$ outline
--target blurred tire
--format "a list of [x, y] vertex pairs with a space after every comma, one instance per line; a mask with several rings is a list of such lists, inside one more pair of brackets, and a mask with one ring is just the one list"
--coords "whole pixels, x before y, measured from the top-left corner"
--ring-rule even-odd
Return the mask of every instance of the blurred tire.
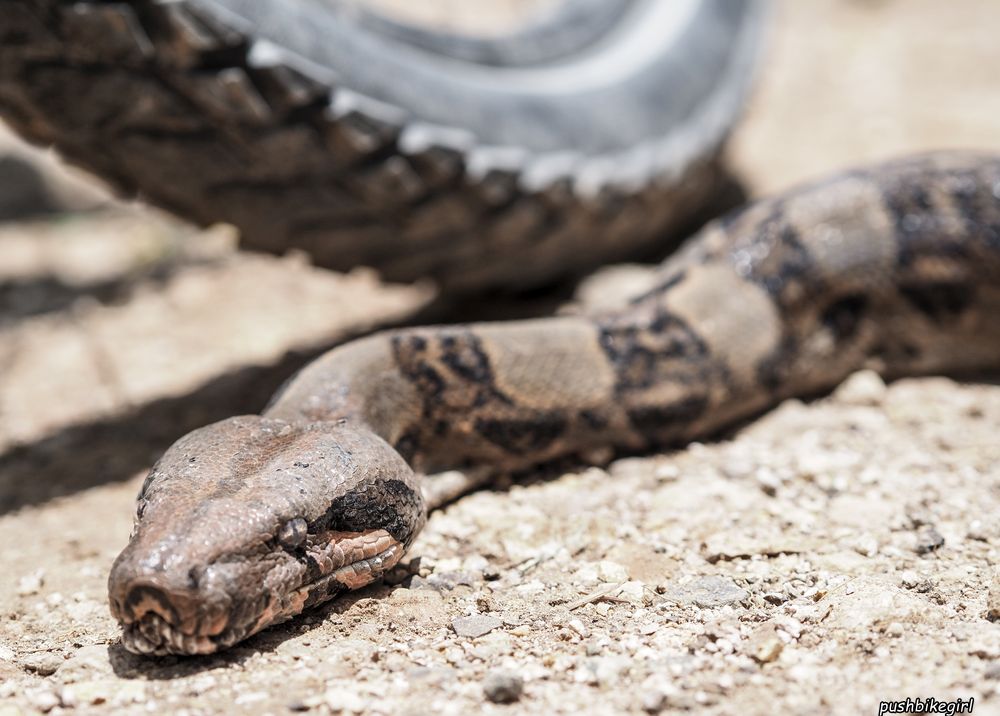
[[0, 0], [0, 112], [18, 131], [36, 143], [56, 146], [66, 158], [98, 174], [127, 195], [137, 195], [198, 223], [229, 222], [240, 228], [242, 246], [273, 252], [302, 248], [319, 264], [337, 269], [373, 265], [390, 281], [430, 276], [452, 291], [529, 287], [657, 248], [711, 199], [720, 181], [718, 150], [737, 117], [748, 86], [764, 20], [761, 3], [751, 0], [569, 0], [556, 15], [509, 36], [490, 39], [443, 34], [406, 27], [339, 0], [142, 0], [130, 3]]

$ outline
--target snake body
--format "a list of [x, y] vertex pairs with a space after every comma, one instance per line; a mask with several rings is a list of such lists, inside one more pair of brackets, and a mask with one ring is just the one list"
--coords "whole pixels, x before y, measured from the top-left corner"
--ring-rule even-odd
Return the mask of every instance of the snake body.
[[112, 612], [123, 625], [125, 647], [139, 653], [204, 653], [218, 650], [343, 591], [370, 584], [397, 563], [425, 522], [427, 506], [417, 474], [483, 465], [513, 471], [600, 446], [639, 452], [704, 437], [788, 398], [826, 391], [863, 366], [889, 376], [977, 370], [998, 365], [1000, 337], [1000, 156], [941, 152], [858, 170], [750, 206], [709, 225], [657, 270], [654, 286], [615, 312], [503, 323], [414, 328], [382, 332], [334, 349], [302, 370], [260, 416], [235, 417], [195, 431], [172, 445], [142, 485], [132, 540], [113, 566], [109, 585]]

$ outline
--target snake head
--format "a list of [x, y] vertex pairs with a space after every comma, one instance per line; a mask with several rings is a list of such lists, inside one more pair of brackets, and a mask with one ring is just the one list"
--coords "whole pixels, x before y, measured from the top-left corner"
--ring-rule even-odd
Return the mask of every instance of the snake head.
[[346, 590], [364, 587], [397, 563], [424, 523], [426, 511], [416, 478], [404, 460], [385, 442], [365, 428], [331, 422], [296, 424], [255, 416], [234, 417], [197, 430], [178, 440], [155, 465], [140, 490], [135, 525], [129, 544], [115, 561], [108, 580], [111, 612], [123, 627], [123, 644], [131, 652], [143, 654], [202, 654], [218, 651], [268, 626], [287, 619]]

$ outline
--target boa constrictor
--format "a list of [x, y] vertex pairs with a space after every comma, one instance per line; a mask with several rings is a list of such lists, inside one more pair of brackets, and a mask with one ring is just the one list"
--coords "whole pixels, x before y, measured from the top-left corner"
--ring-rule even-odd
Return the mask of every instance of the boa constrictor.
[[613, 313], [501, 323], [389, 330], [336, 348], [306, 367], [259, 416], [234, 417], [195, 431], [177, 441], [154, 467], [141, 488], [133, 537], [114, 565], [109, 580], [111, 610], [123, 627], [125, 648], [138, 653], [208, 654], [349, 589], [370, 584], [398, 562], [425, 522], [428, 505], [417, 474], [477, 466], [513, 471], [600, 445], [631, 451], [681, 444], [764, 410], [784, 398], [828, 390], [861, 366], [872, 367], [887, 377], [996, 367], [1000, 344], [1000, 156], [941, 152], [856, 171], [757, 204], [710, 224], [659, 269], [654, 287]]

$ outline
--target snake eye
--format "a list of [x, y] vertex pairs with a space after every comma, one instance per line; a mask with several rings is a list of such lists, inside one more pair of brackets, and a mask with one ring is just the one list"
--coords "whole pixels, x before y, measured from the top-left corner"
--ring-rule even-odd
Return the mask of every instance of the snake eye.
[[278, 534], [278, 541], [284, 548], [293, 549], [297, 548], [303, 544], [307, 536], [308, 530], [307, 522], [302, 518], [295, 518], [284, 524]]

